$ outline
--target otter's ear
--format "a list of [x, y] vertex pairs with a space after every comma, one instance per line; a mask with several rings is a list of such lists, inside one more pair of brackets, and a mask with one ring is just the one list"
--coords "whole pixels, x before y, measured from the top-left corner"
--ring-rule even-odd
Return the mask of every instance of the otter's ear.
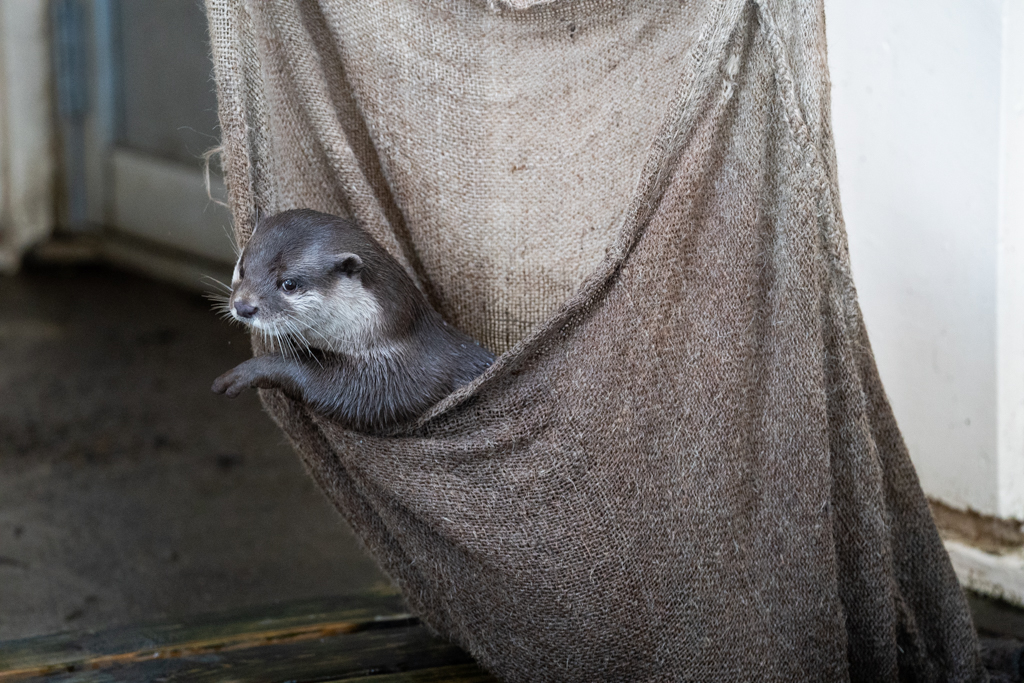
[[336, 256], [335, 266], [335, 270], [344, 274], [350, 277], [358, 273], [362, 270], [364, 265], [362, 259], [357, 255], [353, 253], [344, 253]]

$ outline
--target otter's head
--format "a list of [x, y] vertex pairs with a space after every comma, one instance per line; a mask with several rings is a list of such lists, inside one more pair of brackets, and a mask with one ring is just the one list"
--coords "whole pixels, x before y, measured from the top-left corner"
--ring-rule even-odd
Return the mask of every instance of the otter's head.
[[381, 307], [365, 282], [367, 262], [368, 238], [349, 221], [306, 209], [281, 213], [261, 220], [239, 258], [233, 273], [229, 309], [233, 318], [282, 343], [335, 351], [357, 352], [371, 346], [380, 327]]

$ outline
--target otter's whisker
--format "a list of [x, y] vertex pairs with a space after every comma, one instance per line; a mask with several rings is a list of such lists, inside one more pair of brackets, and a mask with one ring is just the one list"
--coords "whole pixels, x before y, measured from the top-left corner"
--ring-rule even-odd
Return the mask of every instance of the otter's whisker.
[[211, 276], [207, 275], [203, 275], [200, 279], [208, 282], [224, 290], [229, 294], [232, 292], [231, 286]]
[[323, 369], [323, 365], [313, 352], [310, 343], [303, 333], [296, 318], [292, 316], [287, 316], [284, 321], [288, 328], [288, 332], [289, 336], [294, 343], [301, 343], [305, 351], [305, 354], [310, 357]]

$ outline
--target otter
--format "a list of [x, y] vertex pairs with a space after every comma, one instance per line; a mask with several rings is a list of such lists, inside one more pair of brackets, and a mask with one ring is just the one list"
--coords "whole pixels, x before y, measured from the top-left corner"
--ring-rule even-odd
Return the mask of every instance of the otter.
[[473, 339], [442, 320], [397, 261], [382, 246], [351, 220], [302, 208], [262, 218], [237, 260], [226, 305], [229, 316], [262, 335], [272, 352], [249, 359], [216, 379], [211, 390], [234, 398], [247, 388], [274, 388], [357, 431], [380, 433], [412, 420], [460, 386], [470, 382], [494, 362], [494, 356]]

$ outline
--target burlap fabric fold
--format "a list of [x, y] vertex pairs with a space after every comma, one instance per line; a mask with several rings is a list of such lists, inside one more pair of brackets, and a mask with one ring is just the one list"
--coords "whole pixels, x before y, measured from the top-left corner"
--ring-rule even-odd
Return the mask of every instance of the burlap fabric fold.
[[293, 441], [309, 470], [429, 625], [467, 648], [482, 664], [508, 681], [966, 681], [985, 680], [969, 616], [877, 375], [852, 283], [837, 190], [821, 0], [567, 0], [549, 3], [412, 0], [208, 0], [227, 179], [238, 239], [244, 243], [258, 214], [303, 206], [356, 218], [400, 260], [444, 316], [503, 356], [482, 378], [445, 400], [413, 427], [383, 438], [348, 432], [274, 392], [262, 392], [265, 405]]

